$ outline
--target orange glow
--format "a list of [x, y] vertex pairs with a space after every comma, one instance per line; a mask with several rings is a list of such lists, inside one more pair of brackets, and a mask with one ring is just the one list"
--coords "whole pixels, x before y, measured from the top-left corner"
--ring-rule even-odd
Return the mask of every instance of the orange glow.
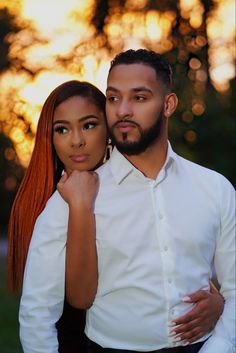
[[[161, 53], [171, 50], [174, 45], [170, 36], [176, 17], [175, 12], [169, 11], [161, 12], [157, 10], [144, 8], [148, 5], [148, 0], [127, 0], [124, 7], [113, 7], [105, 21], [105, 31], [110, 47], [111, 54], [104, 44], [106, 40], [101, 36], [94, 37], [95, 29], [91, 22], [96, 0], [0, 0], [0, 8], [6, 7], [12, 13], [17, 15], [16, 22], [25, 27], [16, 34], [11, 33], [6, 38], [10, 46], [9, 56], [13, 63], [11, 67], [0, 75], [0, 89], [1, 93], [0, 110], [0, 119], [5, 122], [3, 130], [12, 140], [19, 160], [24, 166], [28, 165], [34, 142], [34, 137], [41, 108], [43, 103], [50, 92], [58, 85], [67, 80], [74, 79], [89, 81], [105, 92], [107, 75], [111, 59], [117, 51], [148, 46]], [[208, 16], [207, 29], [207, 34], [209, 38], [209, 51], [210, 77], [216, 89], [220, 91], [226, 91], [229, 87], [229, 81], [235, 74], [234, 62], [235, 58], [235, 0], [214, 0], [218, 7]], [[191, 28], [198, 29], [202, 25], [204, 9], [200, 0], [180, 0], [180, 8], [181, 16], [188, 22], [181, 24], [181, 33], [187, 36]], [[207, 79], [207, 74], [201, 62], [196, 58], [192, 58], [189, 63], [188, 77], [194, 82], [195, 92], [201, 92], [203, 86]], [[201, 116], [204, 112], [205, 108], [203, 103], [198, 101], [193, 103], [191, 112], [184, 113], [182, 119], [187, 123], [192, 121], [193, 115]], [[190, 38], [186, 44], [193, 48], [200, 48], [206, 45], [207, 41], [204, 35], [198, 34], [194, 40]], [[197, 138], [194, 132], [188, 131], [185, 137], [187, 141], [193, 142]], [[186, 51], [182, 50], [179, 55], [179, 61], [186, 62]], [[6, 152], [6, 158], [11, 158], [11, 152]], [[24, 71], [19, 62], [24, 64]]]
[[190, 143], [192, 143], [196, 142], [197, 138], [197, 136], [196, 132], [195, 132], [192, 130], [188, 130], [184, 135], [185, 139]]
[[217, 90], [222, 91], [226, 91], [229, 87], [229, 80], [235, 77], [235, 61], [236, 57], [235, 38], [235, 0], [228, 0], [220, 1], [214, 0], [219, 5], [216, 9], [212, 14], [212, 18], [208, 21], [207, 32], [209, 39], [210, 50], [209, 51], [210, 75], [212, 79], [213, 83]]
[[198, 0], [180, 0], [181, 16], [186, 19], [189, 19], [189, 22], [192, 28], [198, 28], [201, 26], [202, 22], [202, 17], [204, 9], [200, 1]]

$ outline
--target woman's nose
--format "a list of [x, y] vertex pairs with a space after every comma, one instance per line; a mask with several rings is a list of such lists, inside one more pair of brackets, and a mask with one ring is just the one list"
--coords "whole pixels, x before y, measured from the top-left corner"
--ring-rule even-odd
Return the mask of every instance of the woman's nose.
[[71, 145], [74, 147], [81, 147], [85, 145], [86, 143], [86, 141], [84, 135], [81, 131], [74, 131], [72, 134]]

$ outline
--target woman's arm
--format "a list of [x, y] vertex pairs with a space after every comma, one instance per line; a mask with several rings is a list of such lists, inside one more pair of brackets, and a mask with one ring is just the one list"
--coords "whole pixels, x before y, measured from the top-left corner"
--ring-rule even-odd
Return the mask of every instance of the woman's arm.
[[69, 218], [67, 239], [66, 252], [66, 296], [68, 303], [77, 308], [86, 309], [92, 305], [97, 289], [98, 273], [97, 264], [96, 241], [96, 237], [95, 220], [93, 212], [94, 202], [98, 189], [98, 175], [94, 172], [83, 172], [73, 171], [69, 177], [64, 174], [57, 187], [61, 195], [69, 206]]
[[224, 301], [222, 296], [215, 287], [211, 281], [210, 283], [210, 293], [204, 290], [200, 290], [190, 295], [183, 298], [185, 302], [195, 304], [192, 310], [191, 310], [186, 314], [176, 319], [173, 324], [174, 325], [171, 329], [170, 334], [175, 337], [177, 337], [186, 344], [189, 344], [197, 340], [212, 330], [216, 324], [219, 318], [223, 311], [224, 307]]
[[44, 210], [38, 218], [36, 222], [28, 253], [24, 275], [23, 288], [20, 304], [19, 316], [20, 326], [20, 338], [24, 353], [58, 353], [58, 343], [56, 327], [56, 323], [59, 319], [63, 311], [65, 285], [64, 287], [65, 269], [65, 255], [66, 239], [68, 219], [68, 206], [56, 191], [49, 200]]

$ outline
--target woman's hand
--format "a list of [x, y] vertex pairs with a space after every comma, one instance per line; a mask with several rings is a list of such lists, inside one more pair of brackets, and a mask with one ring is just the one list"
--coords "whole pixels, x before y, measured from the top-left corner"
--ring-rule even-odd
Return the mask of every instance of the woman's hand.
[[192, 294], [183, 298], [183, 301], [187, 303], [195, 303], [194, 308], [186, 314], [178, 318], [171, 323], [171, 329], [170, 334], [173, 338], [174, 341], [182, 341], [186, 344], [189, 344], [197, 340], [207, 333], [213, 329], [223, 311], [224, 305], [224, 301], [222, 297], [212, 283], [210, 281], [210, 293], [204, 290], [199, 290]]
[[64, 173], [61, 178], [57, 185], [57, 189], [60, 194], [65, 201], [71, 206], [76, 206], [92, 208], [98, 191], [99, 185], [99, 181], [97, 173], [90, 171], [78, 171], [74, 170], [68, 177], [68, 173]]

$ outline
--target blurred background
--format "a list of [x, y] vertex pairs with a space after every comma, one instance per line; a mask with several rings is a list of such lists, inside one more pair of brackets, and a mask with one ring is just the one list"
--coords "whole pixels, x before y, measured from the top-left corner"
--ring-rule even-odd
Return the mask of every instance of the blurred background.
[[104, 92], [110, 60], [119, 52], [131, 48], [136, 49], [141, 47], [151, 49], [164, 54], [174, 69], [175, 89], [180, 101], [177, 112], [170, 120], [170, 139], [174, 149], [184, 157], [222, 173], [236, 186], [236, 165], [235, 161], [236, 139], [236, 119], [234, 90], [235, 86], [235, 0], [164, 0], [105, 0], [0, 0], [0, 277], [0, 349], [2, 353], [21, 352], [18, 339], [17, 309], [18, 299], [7, 294], [5, 288], [6, 252], [6, 232], [10, 209], [18, 187], [31, 156], [41, 106], [50, 92], [59, 84], [69, 79], [81, 79], [93, 83]]

